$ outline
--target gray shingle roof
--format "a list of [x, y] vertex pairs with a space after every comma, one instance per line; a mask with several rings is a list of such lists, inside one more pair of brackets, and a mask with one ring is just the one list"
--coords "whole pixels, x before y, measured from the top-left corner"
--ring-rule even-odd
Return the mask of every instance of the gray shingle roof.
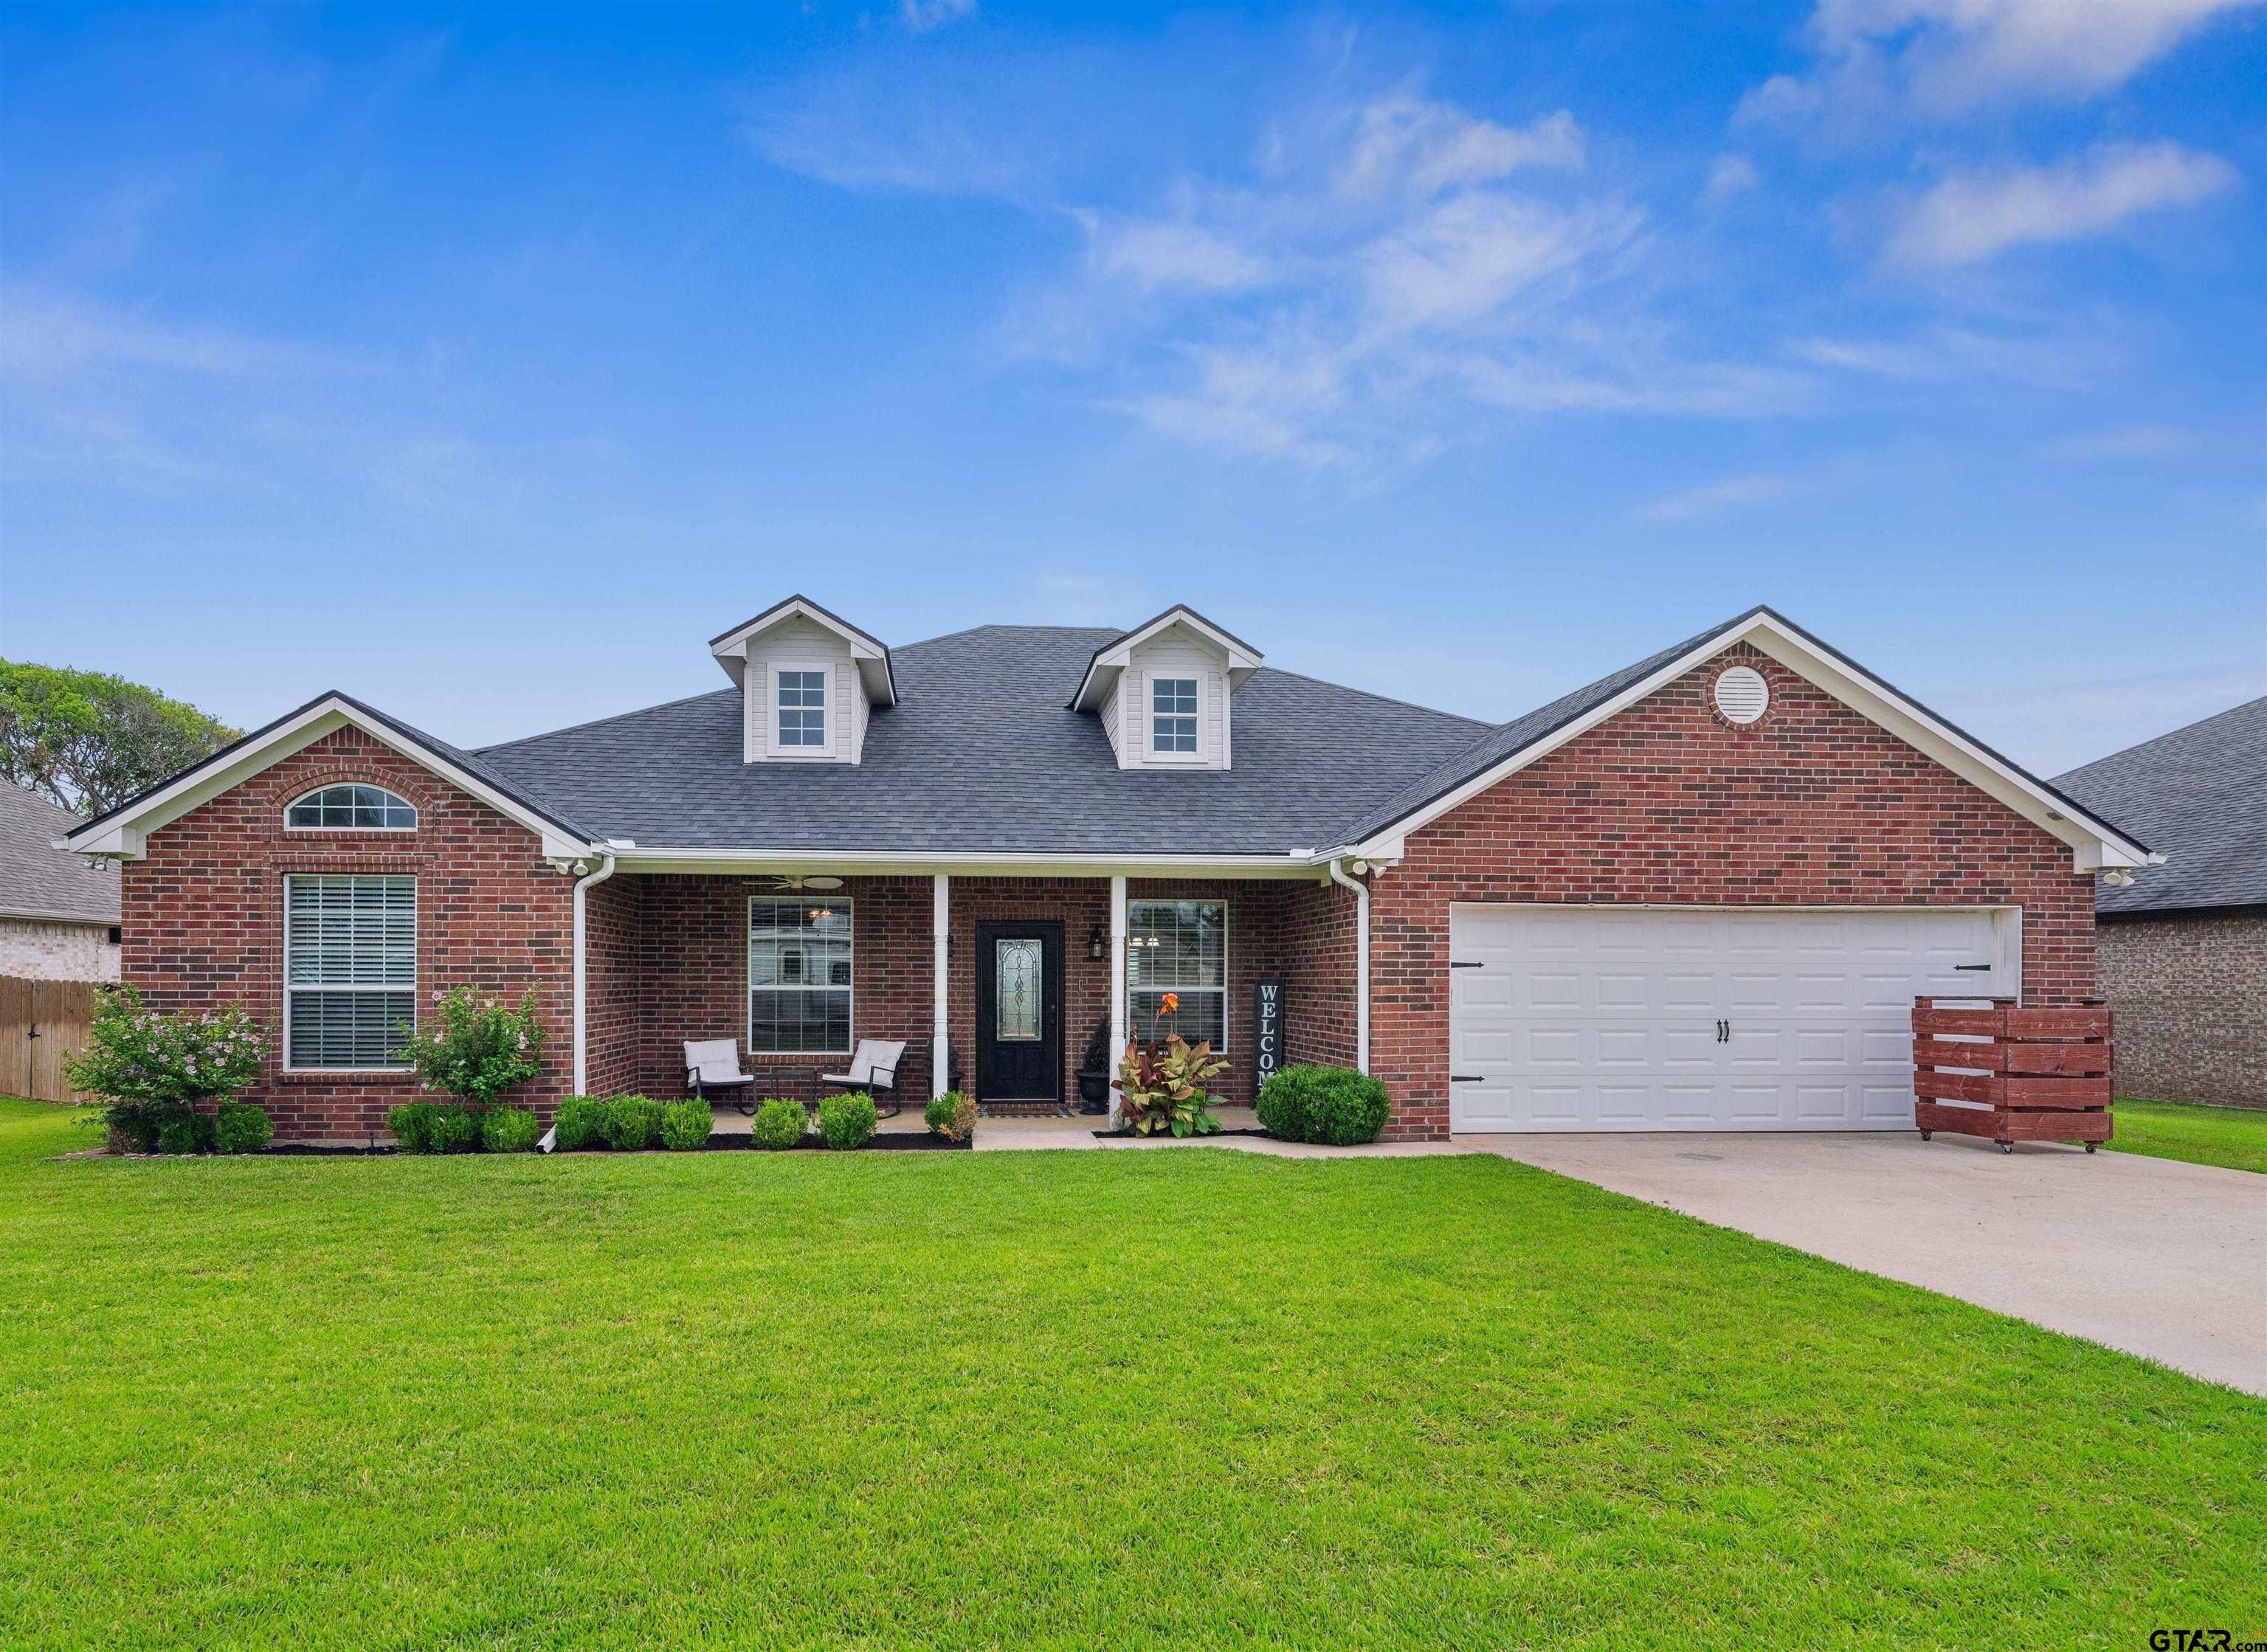
[[0, 780], [0, 914], [62, 919], [112, 925], [121, 921], [120, 876], [114, 864], [90, 868], [80, 856], [52, 848], [53, 842], [80, 824], [80, 818], [60, 808], [33, 792]]
[[2267, 697], [2263, 697], [2073, 770], [2054, 782], [2063, 790], [2139, 833], [2168, 863], [2135, 871], [2129, 887], [2101, 887], [2097, 909], [2108, 915], [2267, 904]]
[[1233, 768], [1208, 772], [1119, 770], [1098, 718], [1066, 709], [1063, 693], [1117, 630], [992, 625], [894, 650], [899, 703], [872, 713], [862, 765], [744, 763], [740, 697], [732, 688], [482, 750], [473, 758], [595, 834], [658, 848], [965, 853], [1258, 854], [1327, 846], [1343, 822], [1370, 809], [1486, 732], [1489, 725], [1279, 671], [1260, 669], [1233, 699]]

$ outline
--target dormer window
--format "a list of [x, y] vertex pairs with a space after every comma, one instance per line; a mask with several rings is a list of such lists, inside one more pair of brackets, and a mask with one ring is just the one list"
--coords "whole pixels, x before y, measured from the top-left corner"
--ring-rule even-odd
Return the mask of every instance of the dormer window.
[[1159, 756], [1195, 755], [1198, 751], [1198, 678], [1155, 677], [1150, 679], [1152, 722], [1151, 751]]
[[1095, 714], [1121, 768], [1226, 769], [1231, 767], [1232, 697], [1260, 669], [1261, 657], [1243, 642], [1185, 606], [1176, 606], [1143, 625], [1112, 639], [1096, 650], [1071, 701], [1071, 709]]
[[745, 762], [861, 762], [872, 713], [896, 704], [896, 685], [888, 650], [873, 637], [803, 597], [792, 597], [711, 642], [711, 653], [742, 693]]
[[777, 673], [778, 740], [782, 748], [806, 747], [816, 751], [827, 745], [825, 725], [826, 672], [819, 670], [781, 670]]

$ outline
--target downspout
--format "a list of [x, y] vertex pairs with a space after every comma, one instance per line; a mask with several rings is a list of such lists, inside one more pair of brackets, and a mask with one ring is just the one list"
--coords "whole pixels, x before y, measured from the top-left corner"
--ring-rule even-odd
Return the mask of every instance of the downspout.
[[576, 882], [573, 891], [573, 1094], [587, 1094], [586, 1014], [586, 891], [613, 877], [616, 868], [615, 855], [605, 853], [601, 868]]
[[1355, 892], [1357, 909], [1357, 1068], [1364, 1076], [1369, 1072], [1370, 1016], [1370, 893], [1366, 883], [1345, 874], [1339, 859], [1332, 858], [1327, 864], [1332, 881]]

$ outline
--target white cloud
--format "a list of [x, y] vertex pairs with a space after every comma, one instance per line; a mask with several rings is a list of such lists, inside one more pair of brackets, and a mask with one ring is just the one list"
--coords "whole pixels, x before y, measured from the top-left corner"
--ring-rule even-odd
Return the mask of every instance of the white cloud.
[[978, 10], [977, 0], [900, 0], [899, 14], [906, 29], [916, 33], [926, 33], [974, 15]]
[[1511, 195], [1471, 193], [1453, 197], [1371, 243], [1361, 255], [1372, 317], [1377, 324], [1393, 330], [1458, 325], [1486, 316], [1536, 283], [1590, 264], [1629, 242], [1640, 223], [1635, 211], [1618, 205], [1593, 203], [1571, 209]]
[[2121, 353], [2113, 324], [2099, 317], [2083, 317], [2026, 333], [1983, 331], [1946, 323], [1896, 339], [1812, 337], [1790, 341], [1786, 350], [1794, 359], [1813, 367], [1900, 384], [1933, 385], [1980, 380], [2060, 389], [2078, 389], [2102, 377]]
[[1645, 506], [1640, 513], [1644, 519], [1658, 523], [1679, 522], [1735, 507], [1772, 502], [1786, 496], [1793, 489], [1788, 477], [1769, 474], [1753, 474], [1735, 476], [1662, 497]]
[[1126, 279], [1145, 290], [1174, 287], [1230, 292], [1262, 283], [1271, 273], [1269, 261], [1221, 234], [1186, 221], [1125, 219], [1086, 209], [1075, 215], [1089, 233], [1089, 265], [1100, 275]]
[[1445, 105], [1404, 94], [1373, 99], [1361, 112], [1357, 136], [1336, 172], [1335, 187], [1351, 198], [1371, 201], [1398, 195], [1426, 199], [1451, 187], [1498, 181], [1522, 169], [1580, 171], [1586, 162], [1585, 139], [1569, 111], [1561, 110], [1512, 129]]
[[2161, 141], [2146, 144], [2105, 144], [2049, 166], [1957, 173], [1944, 180], [1897, 211], [1885, 252], [1890, 262], [1908, 268], [1941, 268], [1972, 263], [2025, 244], [2060, 244], [2100, 234], [2139, 214], [2190, 206], [2236, 187], [2240, 175], [2227, 161]]
[[86, 303], [69, 297], [11, 290], [0, 315], [0, 373], [20, 379], [53, 381], [117, 368], [230, 376], [269, 376], [315, 369], [335, 371], [359, 365], [344, 356], [261, 339], [222, 328], [162, 322], [129, 311]]
[[1720, 207], [1738, 195], [1756, 188], [1760, 184], [1760, 175], [1751, 158], [1742, 153], [1728, 152], [1719, 156], [1713, 165], [1700, 196], [1700, 204], [1711, 209]]
[[2209, 25], [2217, 17], [2257, 0], [1822, 0], [1802, 33], [1816, 60], [1801, 73], [1777, 75], [1749, 93], [1739, 107], [1741, 119], [1818, 128], [1848, 137], [1879, 137], [1888, 118], [1946, 123], [2024, 102], [2076, 104], [2112, 92]]

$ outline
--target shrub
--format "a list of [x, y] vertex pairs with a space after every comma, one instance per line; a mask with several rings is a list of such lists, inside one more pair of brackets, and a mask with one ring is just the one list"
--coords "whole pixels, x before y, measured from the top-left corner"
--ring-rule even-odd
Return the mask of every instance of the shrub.
[[64, 1070], [74, 1087], [99, 1098], [104, 1105], [95, 1118], [113, 1136], [142, 1152], [208, 1150], [212, 1142], [210, 1117], [195, 1123], [201, 1104], [229, 1100], [260, 1080], [267, 1034], [239, 1006], [195, 1016], [163, 1014], [145, 1008], [135, 987], [125, 985], [99, 993], [85, 1049], [64, 1055]]
[[540, 1136], [541, 1126], [532, 1110], [501, 1105], [489, 1110], [481, 1120], [481, 1140], [485, 1150], [491, 1153], [521, 1153], [533, 1150]]
[[470, 988], [459, 986], [437, 997], [433, 1013], [415, 1029], [406, 1029], [404, 1054], [427, 1090], [444, 1091], [483, 1109], [499, 1095], [534, 1077], [539, 1070], [538, 1057], [544, 1036], [532, 986], [516, 1009], [500, 1005], [494, 998], [477, 1002]]
[[773, 1150], [790, 1149], [799, 1143], [806, 1133], [806, 1118], [803, 1107], [791, 1099], [775, 1098], [764, 1101], [754, 1114], [751, 1127], [751, 1137], [758, 1148]]
[[967, 1140], [976, 1126], [976, 1103], [957, 1091], [949, 1091], [928, 1103], [925, 1111], [926, 1122], [932, 1132], [954, 1143]]
[[1260, 1123], [1270, 1134], [1287, 1140], [1334, 1145], [1355, 1145], [1376, 1141], [1390, 1114], [1390, 1098], [1383, 1083], [1352, 1069], [1336, 1067], [1295, 1065], [1282, 1068], [1266, 1082], [1256, 1104]]
[[818, 1131], [826, 1148], [847, 1151], [861, 1147], [874, 1134], [878, 1117], [871, 1095], [862, 1092], [832, 1095], [820, 1102]]
[[660, 1124], [660, 1135], [665, 1148], [678, 1152], [701, 1149], [714, 1128], [713, 1109], [704, 1098], [684, 1099], [669, 1105], [664, 1109]]
[[429, 1126], [429, 1151], [439, 1154], [457, 1154], [480, 1151], [481, 1139], [481, 1118], [468, 1108], [451, 1105], [435, 1107]]
[[159, 1127], [156, 1150], [169, 1155], [204, 1154], [213, 1151], [215, 1145], [215, 1120], [207, 1115], [182, 1113], [171, 1118]]
[[223, 1102], [218, 1107], [214, 1120], [214, 1143], [216, 1150], [223, 1154], [239, 1154], [259, 1151], [273, 1139], [273, 1124], [265, 1110], [253, 1105]]
[[419, 1101], [399, 1105], [388, 1111], [387, 1126], [403, 1151], [413, 1153], [423, 1153], [434, 1150], [431, 1135], [433, 1120], [439, 1110], [433, 1103]]
[[605, 1126], [609, 1104], [605, 1098], [586, 1095], [568, 1097], [561, 1101], [554, 1119], [554, 1147], [561, 1151], [572, 1151], [584, 1149], [605, 1137]]
[[664, 1110], [661, 1103], [642, 1096], [627, 1095], [614, 1098], [607, 1104], [603, 1129], [606, 1141], [618, 1151], [639, 1151], [651, 1147], [659, 1131]]

